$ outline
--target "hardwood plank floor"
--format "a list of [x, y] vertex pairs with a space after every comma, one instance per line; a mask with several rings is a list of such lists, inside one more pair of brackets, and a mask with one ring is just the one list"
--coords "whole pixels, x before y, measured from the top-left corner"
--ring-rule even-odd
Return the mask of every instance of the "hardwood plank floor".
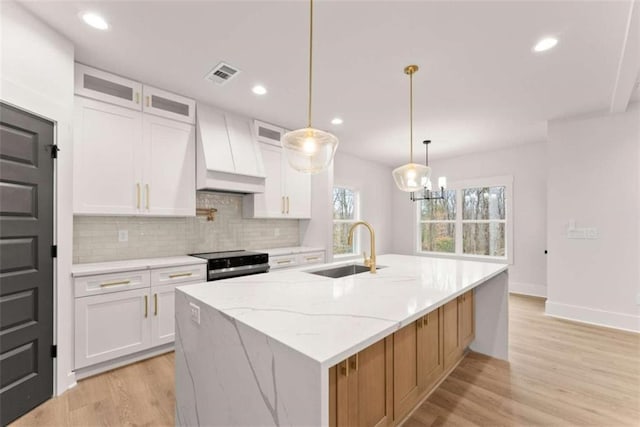
[[[405, 423], [405, 427], [441, 426], [531, 426], [535, 425], [554, 426], [588, 425], [601, 426], [640, 426], [640, 335], [566, 321], [545, 316], [543, 299], [511, 295], [510, 300], [510, 364], [471, 352], [440, 386], [413, 414]], [[151, 426], [174, 425], [174, 354], [170, 353], [81, 381], [77, 386], [61, 396], [50, 400], [15, 422], [13, 426], [93, 426], [146, 425]]]

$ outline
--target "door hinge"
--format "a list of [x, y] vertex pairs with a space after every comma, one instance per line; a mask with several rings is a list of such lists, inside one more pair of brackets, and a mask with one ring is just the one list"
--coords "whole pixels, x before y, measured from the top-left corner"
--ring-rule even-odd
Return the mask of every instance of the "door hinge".
[[51, 254], [52, 258], [57, 258], [57, 245], [52, 245], [51, 248]]
[[57, 159], [58, 155], [59, 154], [57, 154], [60, 150], [58, 146], [59, 145], [54, 144], [50, 145], [51, 149], [51, 158], [53, 159]]
[[57, 358], [57, 345], [52, 345], [51, 348], [51, 357], [53, 358]]

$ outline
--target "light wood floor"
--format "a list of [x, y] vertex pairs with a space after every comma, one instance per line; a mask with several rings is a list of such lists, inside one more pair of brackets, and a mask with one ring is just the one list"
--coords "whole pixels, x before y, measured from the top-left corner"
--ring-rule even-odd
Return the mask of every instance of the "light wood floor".
[[[640, 426], [640, 335], [580, 324], [547, 317], [543, 315], [544, 300], [534, 298], [510, 296], [510, 364], [471, 352], [444, 382], [418, 409], [403, 426], [408, 427], [444, 425], [523, 426], [541, 425], [548, 426], [592, 425], [597, 426]], [[174, 355], [170, 353], [81, 381], [76, 387], [59, 397], [50, 400], [15, 422], [14, 426], [174, 425]]]

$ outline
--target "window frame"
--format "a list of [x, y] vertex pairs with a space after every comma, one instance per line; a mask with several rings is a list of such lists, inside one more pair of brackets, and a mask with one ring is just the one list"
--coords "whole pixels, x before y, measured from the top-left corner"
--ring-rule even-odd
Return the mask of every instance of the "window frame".
[[[453, 182], [448, 185], [446, 190], [456, 190], [456, 221], [446, 220], [432, 220], [422, 221], [420, 215], [420, 203], [415, 203], [414, 216], [415, 255], [483, 261], [498, 262], [513, 264], [513, 199], [512, 195], [513, 175], [466, 179]], [[463, 220], [463, 190], [472, 188], [493, 187], [505, 187], [505, 220]], [[498, 256], [467, 254], [463, 253], [463, 227], [464, 223], [505, 223], [505, 257]], [[421, 237], [421, 223], [450, 223], [455, 222], [455, 253], [445, 252], [423, 251]]]
[[[361, 212], [361, 195], [359, 190], [355, 187], [347, 185], [334, 184], [332, 187], [332, 201], [333, 199], [333, 192], [336, 188], [340, 188], [352, 191], [354, 194], [354, 219], [344, 220], [346, 219], [333, 219], [333, 206], [332, 209], [332, 236], [335, 224], [351, 224], [361, 220], [360, 214]], [[336, 254], [334, 245], [332, 240], [332, 249], [333, 257], [341, 259], [353, 258], [359, 256], [361, 247], [360, 240], [360, 231], [359, 228], [354, 231], [353, 248], [353, 252], [350, 253]]]

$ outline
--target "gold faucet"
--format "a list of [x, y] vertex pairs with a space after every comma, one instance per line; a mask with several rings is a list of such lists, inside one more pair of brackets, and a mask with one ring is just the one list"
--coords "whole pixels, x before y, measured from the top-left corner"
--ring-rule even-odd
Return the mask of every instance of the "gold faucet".
[[352, 245], [354, 230], [359, 225], [363, 225], [369, 230], [370, 234], [370, 251], [371, 255], [370, 258], [366, 258], [366, 252], [363, 252], [364, 261], [364, 265], [370, 268], [370, 273], [373, 274], [377, 273], [376, 266], [375, 239], [375, 233], [371, 225], [364, 221], [358, 221], [351, 226], [348, 232], [348, 244]]

